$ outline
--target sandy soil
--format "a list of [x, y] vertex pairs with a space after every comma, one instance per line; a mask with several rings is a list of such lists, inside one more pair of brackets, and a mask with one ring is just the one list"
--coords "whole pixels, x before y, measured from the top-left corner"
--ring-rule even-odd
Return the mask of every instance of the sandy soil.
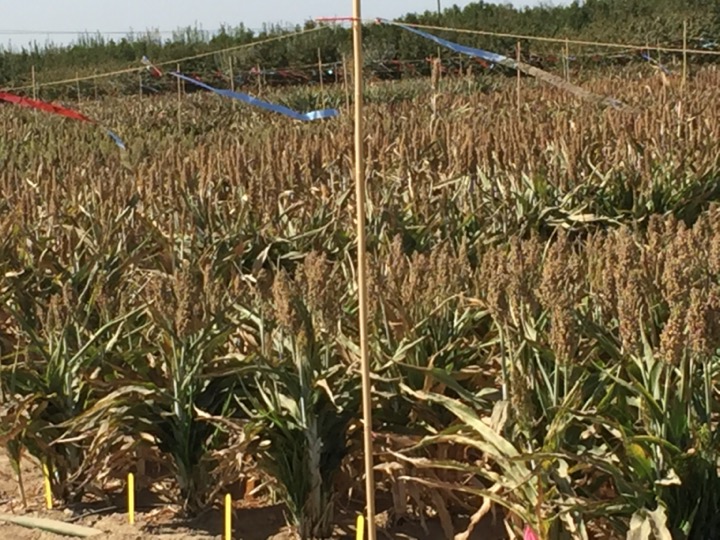
[[[85, 505], [75, 509], [60, 508], [50, 511], [44, 509], [42, 479], [37, 466], [29, 460], [23, 460], [23, 474], [29, 509], [23, 509], [12, 469], [6, 457], [3, 453], [0, 457], [0, 513], [44, 517], [100, 529], [106, 533], [94, 538], [110, 540], [220, 540], [222, 536], [222, 514], [218, 511], [211, 511], [191, 522], [183, 521], [168, 506], [149, 509], [138, 508], [135, 525], [130, 525], [122, 509]], [[295, 538], [285, 525], [284, 512], [282, 506], [266, 506], [254, 508], [238, 506], [234, 511], [233, 522], [234, 538], [245, 540], [290, 540]], [[439, 523], [432, 520], [427, 522], [428, 532], [424, 531], [419, 523], [405, 523], [397, 527], [379, 529], [378, 538], [396, 540], [442, 540], [443, 536]], [[60, 540], [68, 537], [0, 522], [0, 540]], [[493, 523], [489, 516], [472, 535], [471, 540], [500, 540], [505, 537], [501, 523]], [[348, 515], [347, 526], [337, 528], [335, 538], [354, 540], [353, 519]], [[458, 526], [462, 527], [464, 520], [459, 520]]]

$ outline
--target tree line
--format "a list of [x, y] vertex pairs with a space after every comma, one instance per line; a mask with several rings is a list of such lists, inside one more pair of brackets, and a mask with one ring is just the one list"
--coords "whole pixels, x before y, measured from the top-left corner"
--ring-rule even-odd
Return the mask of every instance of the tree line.
[[[633, 44], [652, 46], [682, 43], [684, 22], [691, 47], [714, 47], [714, 40], [720, 29], [720, 0], [577, 0], [566, 6], [542, 5], [520, 9], [507, 4], [476, 2], [462, 8], [454, 6], [441, 11], [408, 14], [399, 21], [428, 25], [550, 37], [615, 42], [632, 40]], [[16, 50], [0, 50], [0, 87], [10, 87], [30, 84], [33, 66], [40, 82], [110, 71], [131, 66], [145, 55], [159, 63], [264, 40], [271, 37], [313, 28], [317, 24], [310, 21], [293, 28], [266, 25], [261, 31], [252, 31], [241, 23], [236, 26], [226, 26], [212, 35], [197, 28], [179, 30], [166, 40], [151, 32], [132, 34], [118, 40], [89, 35], [80, 36], [71, 46], [35, 45]], [[266, 67], [278, 68], [317, 64], [319, 58], [328, 63], [340, 62], [351, 53], [351, 40], [348, 28], [335, 27], [226, 54], [216, 54], [182, 64], [182, 70], [205, 73]], [[437, 45], [393, 26], [370, 24], [365, 29], [366, 60], [373, 62], [418, 60], [437, 54]], [[449, 39], [506, 54], [513, 54], [517, 39], [435, 32]], [[523, 53], [560, 53], [561, 45], [526, 41], [521, 42]], [[115, 83], [118, 93], [137, 88], [137, 82], [128, 79]]]

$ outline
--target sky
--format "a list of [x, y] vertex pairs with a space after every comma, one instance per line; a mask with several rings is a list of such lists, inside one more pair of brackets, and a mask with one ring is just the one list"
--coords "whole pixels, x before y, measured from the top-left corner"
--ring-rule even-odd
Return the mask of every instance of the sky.
[[[0, 0], [0, 44], [17, 48], [35, 41], [40, 45], [50, 41], [61, 45], [77, 39], [78, 33], [115, 32], [119, 34], [107, 36], [120, 38], [131, 31], [140, 32], [151, 29], [169, 32], [189, 26], [199, 26], [206, 30], [214, 30], [225, 24], [235, 26], [242, 22], [249, 28], [260, 29], [263, 23], [297, 24], [319, 16], [351, 16], [352, 4], [351, 0], [194, 0], [125, 0], [119, 1], [97, 0], [29, 0], [28, 4], [14, 0]], [[437, 0], [362, 0], [363, 19], [381, 17], [390, 19], [411, 12], [420, 12], [437, 9]], [[440, 0], [443, 7], [449, 7], [454, 4], [463, 7], [472, 0]], [[536, 4], [540, 0], [504, 0], [519, 7]], [[555, 0], [547, 3], [567, 3], [568, 0]], [[52, 34], [48, 32], [67, 32], [67, 34]]]

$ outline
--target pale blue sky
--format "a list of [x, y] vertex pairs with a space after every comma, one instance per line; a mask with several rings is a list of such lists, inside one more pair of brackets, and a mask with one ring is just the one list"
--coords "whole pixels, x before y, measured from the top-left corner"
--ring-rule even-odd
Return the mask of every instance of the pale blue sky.
[[[349, 16], [352, 4], [350, 0], [193, 0], [30, 0], [26, 3], [15, 0], [0, 0], [0, 44], [7, 45], [10, 40], [14, 46], [25, 45], [34, 40], [41, 44], [49, 40], [58, 43], [66, 43], [77, 38], [76, 31], [106, 31], [125, 32], [152, 29], [167, 31], [197, 24], [206, 30], [217, 29], [223, 22], [234, 26], [241, 22], [251, 28], [260, 28], [263, 22], [296, 24], [318, 16]], [[410, 11], [419, 12], [437, 9], [437, 0], [363, 0], [363, 18], [394, 18]], [[10, 34], [17, 31], [70, 31], [69, 35], [29, 34]], [[456, 4], [462, 7], [469, 4], [471, 0], [440, 0], [444, 8]], [[538, 4], [540, 0], [511, 0], [508, 2], [518, 6]], [[567, 3], [569, 0], [555, 0], [547, 3]]]

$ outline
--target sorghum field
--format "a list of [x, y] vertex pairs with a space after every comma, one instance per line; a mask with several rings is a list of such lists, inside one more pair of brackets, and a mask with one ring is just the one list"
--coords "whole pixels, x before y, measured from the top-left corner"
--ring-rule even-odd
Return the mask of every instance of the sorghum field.
[[[618, 111], [580, 102], [559, 90], [523, 77], [518, 110], [515, 79], [399, 82], [375, 84], [367, 89], [368, 237], [377, 498], [387, 538], [405, 538], [391, 527], [408, 522], [428, 531], [423, 538], [518, 538], [528, 526], [541, 538], [720, 538], [719, 418], [720, 406], [720, 149], [720, 73], [712, 66], [697, 68], [683, 89], [678, 76], [663, 79], [647, 65], [620, 72], [594, 75], [581, 83], [586, 89], [620, 99], [632, 108]], [[55, 503], [71, 518], [82, 508], [112, 505], [122, 515], [126, 474], [134, 471], [140, 493], [186, 517], [202, 516], [233, 492], [239, 505], [283, 505], [288, 524], [301, 539], [338, 537], [337, 527], [363, 508], [351, 114], [323, 123], [299, 124], [203, 93], [183, 97], [123, 98], [83, 102], [82, 111], [121, 132], [129, 150], [121, 153], [99, 129], [0, 105], [0, 438], [17, 488], [1, 497], [18, 512], [44, 507], [41, 486], [25, 490], [24, 474], [48, 465]], [[345, 106], [343, 89], [329, 89], [324, 101]], [[141, 507], [134, 538], [150, 538]], [[297, 89], [287, 102], [320, 99]]]

